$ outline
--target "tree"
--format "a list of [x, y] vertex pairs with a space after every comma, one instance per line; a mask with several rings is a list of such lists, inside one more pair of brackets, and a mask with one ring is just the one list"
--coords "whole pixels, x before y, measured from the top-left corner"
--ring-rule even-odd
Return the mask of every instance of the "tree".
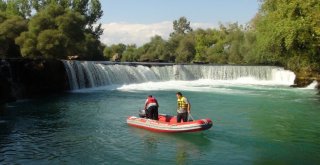
[[136, 45], [128, 45], [126, 49], [123, 53], [121, 60], [122, 61], [127, 62], [131, 62], [138, 61], [140, 57], [139, 50]]
[[23, 56], [35, 57], [37, 56], [62, 58], [66, 58], [67, 55], [74, 55], [80, 53], [85, 53], [85, 48], [84, 44], [85, 40], [85, 24], [84, 17], [78, 13], [63, 9], [61, 6], [50, 5], [43, 10], [39, 12], [30, 20], [29, 25], [28, 31], [24, 32], [16, 39], [16, 43], [22, 48], [21, 52]]
[[103, 55], [103, 51], [104, 47], [101, 43], [96, 37], [96, 36], [90, 33], [85, 33], [85, 39], [83, 43], [84, 53], [80, 54], [80, 57], [85, 60], [103, 60], [105, 59]]
[[13, 16], [20, 16], [24, 18], [27, 18], [31, 16], [31, 13], [32, 9], [29, 0], [8, 0], [6, 1], [1, 1], [0, 4], [1, 11], [5, 11], [6, 13], [7, 14]]
[[241, 48], [244, 42], [244, 34], [242, 26], [239, 26], [238, 23], [232, 23], [234, 24], [229, 24], [227, 28], [226, 28], [228, 32], [227, 33], [228, 35], [226, 36], [225, 45], [229, 45], [229, 46], [226, 52], [228, 57], [228, 63], [231, 64], [241, 64], [243, 59], [243, 54], [242, 56]]
[[172, 37], [171, 35], [167, 43], [166, 47], [168, 52], [169, 58], [169, 62], [175, 62], [177, 55], [176, 51], [178, 47], [180, 42], [183, 38], [185, 36], [179, 35], [173, 35]]
[[173, 62], [173, 61], [171, 57], [170, 49], [170, 45], [169, 43], [165, 41], [163, 47], [163, 52], [164, 53], [160, 54], [159, 59], [160, 61], [165, 62]]
[[36, 36], [32, 33], [28, 32], [24, 32], [20, 34], [20, 36], [15, 39], [15, 43], [20, 46], [21, 55], [24, 57], [40, 57], [41, 55], [41, 54], [37, 48], [36, 46], [37, 44], [37, 36]]
[[25, 20], [20, 16], [8, 16], [4, 13], [0, 13], [0, 56], [5, 57], [20, 57], [20, 51], [19, 46], [15, 44], [15, 38], [21, 34], [22, 32], [27, 30], [27, 21]]
[[209, 48], [207, 49], [206, 53], [208, 57], [206, 58], [208, 58], [208, 62], [212, 63], [225, 64], [227, 63], [227, 56], [224, 52], [224, 45], [223, 41], [219, 40], [219, 41]]
[[188, 37], [184, 37], [180, 42], [178, 47], [176, 51], [177, 56], [175, 60], [176, 63], [187, 63], [191, 62], [194, 58], [196, 52], [195, 47], [195, 43], [194, 39], [192, 35], [188, 35]]
[[6, 6], [7, 6], [5, 2], [2, 0], [0, 0], [0, 11], [5, 11], [6, 10]]
[[[90, 32], [95, 32], [94, 25], [101, 18], [103, 14], [103, 12], [101, 9], [101, 4], [99, 0], [30, 0], [31, 2], [30, 3], [33, 9], [34, 9], [38, 12], [39, 12], [44, 9], [48, 6], [52, 5], [55, 6], [59, 6], [63, 8], [64, 9], [70, 9], [71, 11], [79, 13], [85, 17], [85, 23], [87, 27]], [[29, 1], [27, 0], [15, 0], [18, 1]]]
[[54, 58], [52, 57], [59, 58], [65, 58], [66, 53], [68, 44], [67, 43], [67, 39], [66, 35], [57, 30], [49, 29], [41, 32], [37, 38], [37, 44], [36, 48], [44, 57], [49, 58]]
[[298, 0], [287, 1], [283, 0], [264, 0], [260, 10], [254, 22], [255, 29], [257, 32], [257, 49], [261, 50], [260, 55], [263, 61], [265, 61], [273, 63], [278, 62], [296, 71], [303, 70], [319, 69], [320, 57], [319, 58], [320, 50], [320, 37], [319, 25], [320, 1], [316, 0], [310, 0], [306, 1]]
[[245, 32], [244, 40], [240, 50], [242, 55], [243, 55], [243, 63], [248, 64], [258, 64], [260, 63], [258, 55], [259, 54], [257, 49], [256, 48], [256, 33], [252, 30]]
[[166, 43], [160, 36], [156, 35], [157, 36], [152, 37], [150, 42], [148, 44], [146, 51], [140, 58], [141, 61], [159, 61], [161, 57], [161, 60], [166, 60], [168, 54], [165, 49]]
[[95, 28], [94, 24], [102, 17], [103, 13], [103, 11], [101, 9], [101, 4], [99, 0], [91, 0], [90, 3], [88, 12], [87, 16], [88, 24], [88, 28], [97, 39], [99, 39], [103, 32], [103, 29], [101, 27], [101, 23], [99, 23]]
[[121, 43], [119, 44], [114, 44], [110, 46], [111, 47], [106, 46], [103, 51], [104, 57], [109, 60], [113, 58], [113, 56], [117, 55], [121, 60], [122, 55], [126, 49], [127, 47], [127, 46]]
[[103, 47], [99, 39], [102, 32], [101, 24], [96, 23], [101, 17], [103, 13], [101, 9], [101, 5], [99, 0], [5, 0], [7, 1], [0, 0], [0, 7], [1, 11], [0, 18], [0, 43], [1, 41], [0, 52], [1, 56], [8, 54], [17, 56], [21, 50], [22, 57], [47, 57], [65, 58], [69, 55], [78, 55], [83, 59], [94, 59], [92, 58], [102, 59], [103, 55], [102, 51]]
[[103, 55], [106, 60], [111, 60], [113, 55], [112, 56], [112, 51], [111, 47], [105, 46], [104, 50], [103, 51]]
[[207, 56], [207, 50], [211, 47], [217, 42], [215, 36], [216, 30], [209, 29], [207, 30], [199, 29], [195, 31], [194, 30], [195, 38], [195, 47], [196, 53], [194, 61], [197, 62], [206, 62], [208, 61]]
[[174, 32], [170, 34], [170, 36], [177, 35], [183, 35], [189, 32], [193, 31], [193, 30], [190, 26], [190, 21], [189, 23], [187, 19], [185, 18], [187, 17], [180, 17], [179, 20], [174, 20], [173, 23], [173, 28]]

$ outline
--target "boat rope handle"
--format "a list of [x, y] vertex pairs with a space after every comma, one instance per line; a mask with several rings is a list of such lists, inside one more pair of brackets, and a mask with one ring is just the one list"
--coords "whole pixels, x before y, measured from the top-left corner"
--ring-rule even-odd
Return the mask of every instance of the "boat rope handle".
[[194, 120], [190, 112], [188, 115], [188, 119], [189, 117], [193, 120]]

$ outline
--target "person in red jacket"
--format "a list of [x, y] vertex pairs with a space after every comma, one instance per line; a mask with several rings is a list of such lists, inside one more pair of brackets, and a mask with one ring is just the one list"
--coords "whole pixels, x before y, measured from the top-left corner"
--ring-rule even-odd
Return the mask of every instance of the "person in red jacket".
[[159, 105], [156, 99], [156, 98], [151, 95], [149, 95], [146, 100], [145, 103], [144, 110], [145, 108], [146, 117], [150, 119], [157, 120], [158, 120], [158, 111]]

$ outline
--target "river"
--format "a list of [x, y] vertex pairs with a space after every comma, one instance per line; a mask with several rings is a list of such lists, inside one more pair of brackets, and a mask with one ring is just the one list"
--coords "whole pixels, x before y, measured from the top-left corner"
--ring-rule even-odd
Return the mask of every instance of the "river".
[[[80, 88], [91, 83], [79, 84], [79, 78], [73, 85], [74, 89], [67, 93], [31, 100], [22, 100], [9, 104], [1, 110], [0, 125], [0, 164], [138, 164], [299, 164], [320, 164], [320, 99], [315, 89], [289, 87], [287, 79], [279, 83], [278, 78], [269, 80], [267, 76], [262, 76], [258, 79], [253, 77], [240, 77], [219, 80], [212, 78], [204, 79], [184, 74], [188, 78], [174, 79], [170, 77], [160, 81], [156, 75], [152, 81], [141, 82], [118, 78], [107, 80], [108, 84], [92, 88]], [[192, 107], [191, 111], [194, 118], [211, 118], [214, 126], [209, 130], [198, 133], [185, 133], [177, 134], [155, 133], [140, 129], [131, 127], [126, 124], [126, 117], [133, 115], [138, 115], [138, 111], [142, 108], [147, 95], [152, 94], [158, 99], [160, 106], [159, 113], [175, 114], [176, 100], [175, 91], [180, 91], [190, 100]], [[96, 80], [90, 80], [93, 87]], [[110, 83], [111, 80], [124, 83]]]

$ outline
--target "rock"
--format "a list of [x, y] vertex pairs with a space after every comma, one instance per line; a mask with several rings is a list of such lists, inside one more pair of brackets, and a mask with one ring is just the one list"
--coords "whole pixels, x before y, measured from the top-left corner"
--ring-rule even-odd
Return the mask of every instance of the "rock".
[[12, 84], [11, 71], [10, 64], [5, 60], [1, 60], [0, 63], [0, 105], [5, 103], [8, 102], [15, 101], [15, 99], [12, 93]]
[[48, 60], [40, 59], [35, 60], [29, 59], [7, 59], [6, 64], [2, 63], [0, 64], [1, 68], [7, 68], [0, 70], [0, 77], [1, 81], [0, 86], [1, 89], [0, 94], [0, 102], [7, 102], [11, 100], [20, 99], [40, 97], [46, 95], [57, 93], [64, 91], [68, 89], [68, 80], [66, 72], [62, 61], [52, 59]]

